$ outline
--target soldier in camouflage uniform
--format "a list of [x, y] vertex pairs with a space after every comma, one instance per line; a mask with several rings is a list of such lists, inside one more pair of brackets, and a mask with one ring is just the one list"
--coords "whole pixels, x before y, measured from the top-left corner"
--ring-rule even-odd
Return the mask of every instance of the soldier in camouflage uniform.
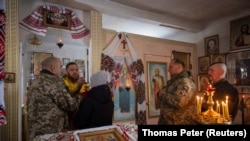
[[195, 124], [195, 123], [192, 117], [195, 113], [195, 96], [196, 86], [189, 72], [185, 71], [185, 65], [182, 60], [176, 59], [172, 59], [169, 65], [169, 69], [168, 70], [171, 76], [171, 79], [167, 81], [167, 85], [163, 87], [163, 89], [159, 91], [160, 111], [160, 115], [158, 123], [160, 125], [184, 125]]
[[72, 111], [79, 107], [79, 105], [82, 100], [82, 95], [78, 94], [73, 97], [69, 94], [65, 86], [63, 79], [60, 77], [62, 69], [62, 64], [59, 58], [53, 57], [49, 57], [42, 62], [42, 69], [37, 79], [33, 81], [31, 86], [27, 94], [28, 118], [28, 122], [30, 138], [30, 141], [34, 139], [35, 136], [40, 135], [46, 134], [66, 131], [68, 127], [68, 113], [66, 112]]

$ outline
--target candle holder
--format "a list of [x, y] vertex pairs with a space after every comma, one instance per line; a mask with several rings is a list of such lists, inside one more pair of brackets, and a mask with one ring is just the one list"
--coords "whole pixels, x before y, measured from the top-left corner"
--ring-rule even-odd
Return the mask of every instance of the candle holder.
[[125, 88], [128, 92], [131, 88], [129, 86], [126, 86]]
[[209, 87], [210, 88], [206, 89], [206, 93], [208, 97], [208, 99], [206, 103], [208, 107], [206, 111], [199, 113], [195, 114], [194, 118], [197, 123], [202, 124], [231, 124], [232, 122], [228, 112], [227, 106], [226, 110], [222, 108], [222, 114], [219, 113], [221, 112], [214, 111], [213, 106], [214, 106], [213, 95], [214, 97], [215, 88]]
[[62, 42], [58, 42], [57, 45], [60, 49], [62, 48], [64, 44]]
[[220, 114], [214, 111], [213, 108], [214, 104], [213, 97], [215, 91], [213, 90], [208, 90], [207, 93], [208, 98], [207, 103], [208, 107], [207, 111], [206, 111], [202, 113], [204, 116], [219, 117], [220, 115]]

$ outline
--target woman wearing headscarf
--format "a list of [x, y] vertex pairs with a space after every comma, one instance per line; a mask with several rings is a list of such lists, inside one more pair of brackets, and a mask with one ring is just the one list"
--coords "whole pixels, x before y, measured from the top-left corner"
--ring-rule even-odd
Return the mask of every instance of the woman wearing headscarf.
[[79, 110], [76, 115], [74, 121], [75, 127], [78, 129], [82, 129], [91, 128], [109, 125], [112, 125], [112, 120], [114, 109], [114, 104], [112, 100], [112, 97], [110, 88], [107, 84], [107, 73], [103, 71], [101, 71], [92, 75], [91, 80], [90, 78], [91, 84], [91, 88], [89, 91], [87, 99], [83, 101], [80, 105]]

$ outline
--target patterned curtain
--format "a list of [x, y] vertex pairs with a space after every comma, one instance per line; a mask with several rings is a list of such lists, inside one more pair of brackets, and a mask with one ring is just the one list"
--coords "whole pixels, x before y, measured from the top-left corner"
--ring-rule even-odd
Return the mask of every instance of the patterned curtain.
[[[122, 33], [118, 33], [112, 42], [102, 53], [101, 66], [101, 70], [105, 70], [109, 75], [110, 76], [108, 81], [110, 86], [112, 89], [113, 95], [117, 86], [119, 77], [121, 73], [123, 64], [126, 64], [129, 73], [132, 80], [135, 91], [136, 97], [136, 109], [137, 107], [136, 114], [136, 122], [138, 125], [142, 125], [146, 124], [146, 113], [145, 86], [145, 82], [144, 69], [142, 61], [138, 56], [135, 51], [131, 44], [127, 35], [128, 34]], [[122, 35], [128, 46], [128, 49], [130, 53], [130, 56], [116, 56], [116, 54], [119, 49], [119, 47], [122, 42], [121, 43], [121, 39]]]
[[20, 27], [24, 28], [24, 29], [29, 31], [38, 35], [45, 36], [47, 32], [47, 27], [43, 25], [43, 14], [44, 10], [52, 11], [53, 12], [57, 13], [70, 14], [72, 18], [71, 19], [71, 30], [70, 28], [71, 35], [73, 39], [78, 39], [83, 37], [89, 34], [90, 33], [89, 29], [87, 29], [72, 10], [61, 7], [54, 6], [50, 5], [42, 5], [44, 6], [40, 6], [34, 11], [29, 15], [23, 19], [20, 23]]
[[[4, 55], [5, 49], [5, 30], [6, 16], [4, 10], [5, 9], [0, 9], [0, 126], [3, 125], [7, 124], [6, 117], [5, 109], [4, 94], [4, 61], [5, 53]], [[6, 2], [3, 0], [1, 0], [0, 4], [2, 5], [2, 4]]]

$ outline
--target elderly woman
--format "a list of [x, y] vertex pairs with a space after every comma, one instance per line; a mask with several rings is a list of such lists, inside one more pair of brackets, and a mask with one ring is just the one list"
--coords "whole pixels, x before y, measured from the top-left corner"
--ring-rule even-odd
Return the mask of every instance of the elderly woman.
[[112, 100], [111, 90], [107, 84], [107, 73], [103, 71], [101, 71], [92, 75], [91, 80], [90, 78], [91, 83], [91, 87], [92, 87], [89, 92], [88, 95], [87, 99], [83, 101], [80, 105], [79, 110], [76, 115], [74, 121], [75, 127], [78, 129], [82, 129], [91, 128], [109, 125], [112, 125], [112, 120], [114, 109], [114, 104]]

